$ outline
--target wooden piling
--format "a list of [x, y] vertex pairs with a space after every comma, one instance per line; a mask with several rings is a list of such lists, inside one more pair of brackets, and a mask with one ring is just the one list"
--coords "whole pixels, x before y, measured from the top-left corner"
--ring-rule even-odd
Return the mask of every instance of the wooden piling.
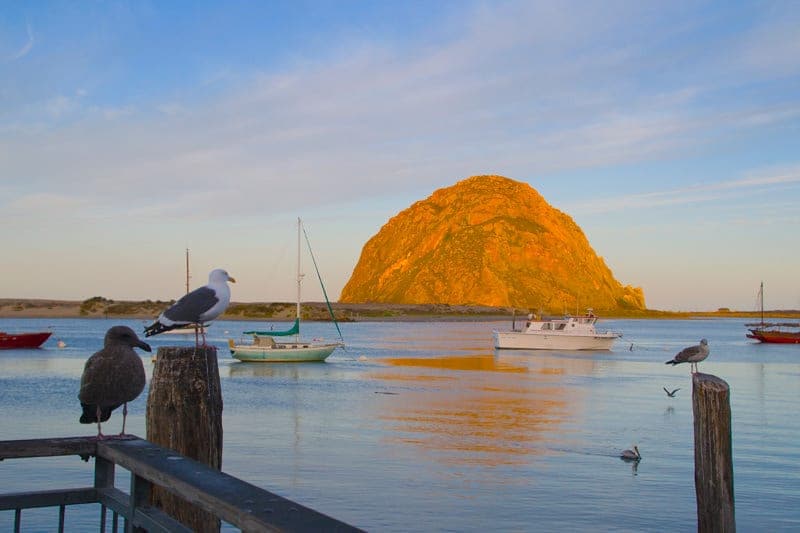
[[[222, 400], [216, 350], [214, 346], [196, 347], [182, 347], [170, 346], [158, 348], [149, 391], [146, 410], [146, 430], [147, 440], [203, 463], [217, 470], [221, 470], [223, 434], [222, 425]], [[151, 495], [151, 504], [161, 509], [195, 531], [206, 532], [219, 532], [221, 522], [213, 516], [154, 485]]]
[[698, 532], [735, 532], [734, 491], [730, 397], [730, 387], [724, 380], [710, 374], [694, 373], [693, 378], [693, 397], [695, 460], [695, 481], [698, 527]]

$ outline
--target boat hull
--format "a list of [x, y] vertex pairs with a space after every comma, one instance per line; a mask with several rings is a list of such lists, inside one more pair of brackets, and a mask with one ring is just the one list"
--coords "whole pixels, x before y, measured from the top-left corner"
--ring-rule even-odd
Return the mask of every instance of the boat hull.
[[749, 338], [757, 340], [763, 343], [786, 344], [800, 344], [800, 332], [773, 331], [753, 329], [746, 336]]
[[504, 332], [493, 331], [495, 349], [544, 350], [610, 350], [615, 340], [622, 335], [614, 333], [587, 335], [578, 335], [551, 333]]
[[279, 343], [272, 347], [249, 345], [240, 345], [232, 344], [230, 348], [232, 357], [243, 362], [272, 362], [276, 363], [287, 362], [324, 362], [341, 343], [323, 344], [297, 343]]
[[36, 332], [34, 333], [22, 333], [16, 334], [4, 333], [0, 333], [0, 349], [39, 348], [52, 334], [52, 332]]

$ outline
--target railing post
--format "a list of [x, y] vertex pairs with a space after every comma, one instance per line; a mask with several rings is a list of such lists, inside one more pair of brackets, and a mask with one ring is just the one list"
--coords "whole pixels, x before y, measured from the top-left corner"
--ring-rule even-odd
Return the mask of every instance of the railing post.
[[[115, 477], [115, 464], [97, 455], [95, 457], [94, 486], [96, 490], [110, 488], [114, 487]], [[100, 531], [105, 532], [107, 510], [106, 506], [101, 504], [100, 527]], [[115, 526], [114, 531], [117, 531]]]
[[125, 520], [125, 533], [142, 532], [146, 530], [134, 526], [136, 512], [139, 507], [144, 507], [148, 506], [152, 487], [151, 483], [147, 480], [137, 475], [132, 472], [130, 482], [130, 497], [129, 512], [130, 516]]
[[695, 454], [695, 483], [697, 507], [698, 532], [735, 532], [734, 488], [732, 450], [730, 395], [729, 384], [714, 375], [695, 373], [693, 377], [693, 399]]

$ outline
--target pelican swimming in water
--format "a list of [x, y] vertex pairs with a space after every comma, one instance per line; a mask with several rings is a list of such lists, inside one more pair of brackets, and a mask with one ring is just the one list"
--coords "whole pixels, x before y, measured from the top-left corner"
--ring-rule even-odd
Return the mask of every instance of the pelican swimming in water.
[[633, 450], [627, 449], [621, 453], [620, 458], [625, 461], [634, 461], [638, 462], [641, 458], [637, 445], [633, 445]]
[[697, 363], [704, 360], [708, 357], [710, 351], [707, 339], [701, 339], [700, 344], [695, 346], [687, 347], [677, 354], [672, 360], [665, 362], [667, 364], [675, 365], [688, 362], [690, 365], [692, 373], [697, 373]]

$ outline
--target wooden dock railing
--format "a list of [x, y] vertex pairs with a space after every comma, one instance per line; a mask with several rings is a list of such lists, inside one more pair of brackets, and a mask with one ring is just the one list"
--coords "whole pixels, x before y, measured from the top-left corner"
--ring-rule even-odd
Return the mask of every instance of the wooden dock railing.
[[[108, 509], [112, 511], [112, 527], [115, 532], [119, 517], [123, 518], [126, 532], [139, 528], [151, 531], [192, 531], [159, 509], [149, 504], [152, 486], [158, 486], [210, 513], [225, 522], [245, 531], [360, 531], [359, 529], [174, 452], [139, 438], [98, 440], [92, 437], [0, 441], [0, 460], [77, 455], [87, 461], [91, 455], [95, 457], [94, 486], [0, 494], [0, 511], [15, 510], [15, 531], [20, 531], [24, 509], [59, 506], [59, 531], [63, 531], [66, 506], [96, 503], [100, 505], [99, 530], [105, 532]], [[130, 471], [130, 489], [128, 494], [114, 486], [116, 465]]]

